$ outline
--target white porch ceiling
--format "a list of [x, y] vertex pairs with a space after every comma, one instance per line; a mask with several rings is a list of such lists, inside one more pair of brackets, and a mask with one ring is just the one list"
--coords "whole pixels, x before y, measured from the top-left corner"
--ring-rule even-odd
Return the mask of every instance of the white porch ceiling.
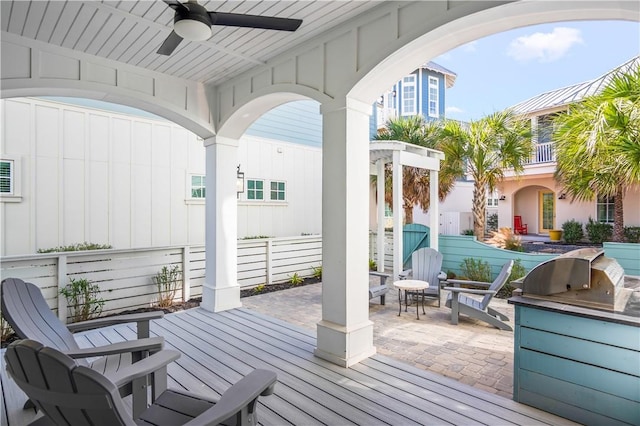
[[317, 0], [301, 1], [264, 0], [260, 1], [199, 1], [207, 10], [302, 19], [304, 24], [295, 32], [213, 26], [213, 37], [203, 42], [182, 42], [170, 57], [155, 53], [173, 28], [174, 11], [161, 1], [67, 1], [57, 0], [49, 1], [1, 0], [1, 30], [14, 34], [188, 80], [216, 85], [257, 65], [263, 64], [278, 54], [378, 5], [380, 0], [338, 1]]

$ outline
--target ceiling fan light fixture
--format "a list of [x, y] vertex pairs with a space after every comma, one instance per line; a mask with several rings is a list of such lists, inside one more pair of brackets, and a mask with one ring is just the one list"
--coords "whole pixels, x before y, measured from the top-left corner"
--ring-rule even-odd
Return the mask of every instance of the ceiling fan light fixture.
[[178, 35], [187, 40], [196, 41], [203, 41], [209, 39], [212, 34], [211, 26], [198, 20], [188, 19], [182, 19], [174, 22], [174, 30]]

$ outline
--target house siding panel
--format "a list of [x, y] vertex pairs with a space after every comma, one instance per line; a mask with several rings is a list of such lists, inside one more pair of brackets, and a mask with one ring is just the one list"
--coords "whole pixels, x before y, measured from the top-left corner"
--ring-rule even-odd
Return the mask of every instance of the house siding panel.
[[[2, 153], [19, 160], [22, 199], [1, 203], [1, 255], [30, 254], [39, 249], [79, 243], [85, 241], [113, 246], [122, 249], [163, 245], [184, 245], [203, 244], [205, 236], [205, 202], [190, 198], [191, 175], [205, 175], [205, 151], [202, 140], [180, 126], [143, 113], [136, 115], [129, 109], [97, 109], [84, 99], [73, 105], [59, 99], [22, 98], [2, 100]], [[240, 199], [238, 232], [240, 236], [265, 234], [282, 237], [321, 232], [321, 119], [317, 101], [302, 101], [276, 109], [270, 115], [272, 120], [262, 120], [249, 132], [295, 140], [301, 143], [289, 143], [247, 135], [240, 140], [239, 162], [246, 177], [264, 179], [266, 202], [245, 207]], [[269, 202], [268, 185], [272, 179], [286, 183], [286, 202]]]
[[322, 118], [319, 111], [319, 102], [310, 101], [298, 101], [287, 103], [266, 113], [254, 122], [252, 126], [247, 130], [246, 135], [261, 137], [267, 139], [279, 140], [287, 142], [304, 144], [317, 147], [321, 146], [322, 140]]

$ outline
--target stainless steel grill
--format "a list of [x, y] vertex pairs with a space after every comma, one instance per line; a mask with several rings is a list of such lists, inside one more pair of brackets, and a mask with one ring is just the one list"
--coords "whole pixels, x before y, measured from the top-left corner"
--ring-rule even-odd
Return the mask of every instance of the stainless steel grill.
[[568, 252], [548, 261], [542, 263], [534, 268], [523, 278], [513, 283], [521, 288], [523, 296], [554, 301], [562, 303], [612, 311], [624, 312], [634, 290], [625, 286], [624, 270], [615, 259], [604, 256], [604, 251], [592, 248], [586, 248]]

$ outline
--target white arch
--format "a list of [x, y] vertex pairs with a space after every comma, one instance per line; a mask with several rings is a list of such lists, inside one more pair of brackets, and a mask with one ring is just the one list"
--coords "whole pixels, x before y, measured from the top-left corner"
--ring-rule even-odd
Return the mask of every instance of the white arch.
[[256, 92], [256, 97], [232, 112], [231, 116], [218, 129], [217, 135], [221, 137], [225, 137], [233, 139], [239, 139], [251, 124], [262, 115], [272, 109], [278, 106], [291, 101], [311, 99], [315, 100], [321, 103], [331, 100], [319, 92], [313, 90], [305, 86], [288, 85], [270, 86], [260, 91]]
[[94, 99], [131, 106], [150, 112], [173, 121], [203, 138], [208, 138], [215, 134], [210, 109], [210, 101], [203, 84], [163, 75], [152, 71], [142, 71], [137, 68], [106, 59], [97, 57], [13, 34], [3, 32], [0, 51], [2, 58], [2, 74], [0, 97], [5, 98], [31, 96], [68, 96]]
[[394, 52], [374, 67], [354, 85], [348, 96], [366, 102], [373, 102], [382, 92], [430, 58], [436, 57], [457, 47], [480, 38], [513, 29], [536, 24], [583, 20], [617, 20], [640, 21], [640, 1], [534, 1], [522, 0], [483, 10], [452, 21], [424, 34]]
[[71, 97], [93, 99], [128, 106], [152, 113], [175, 123], [192, 132], [203, 139], [211, 137], [214, 135], [213, 129], [205, 127], [199, 122], [190, 117], [163, 106], [155, 102], [149, 102], [142, 99], [125, 94], [106, 93], [80, 87], [58, 87], [25, 87], [15, 88], [8, 90], [2, 89], [0, 98], [52, 96]]

